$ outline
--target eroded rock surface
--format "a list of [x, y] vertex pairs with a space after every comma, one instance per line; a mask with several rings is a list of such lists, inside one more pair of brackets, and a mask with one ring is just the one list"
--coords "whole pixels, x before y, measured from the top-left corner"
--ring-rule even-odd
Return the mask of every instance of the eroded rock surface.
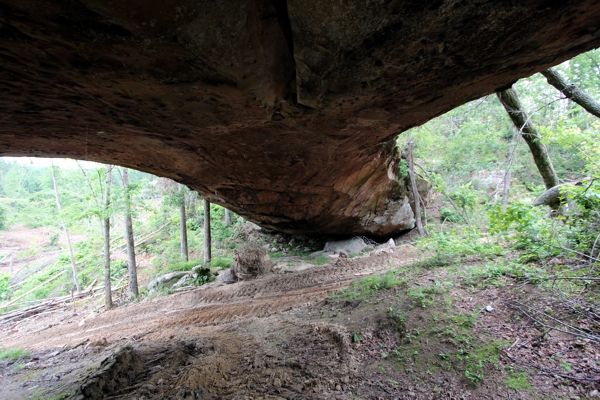
[[600, 3], [592, 0], [567, 1], [425, 0], [334, 0], [227, 0], [216, 2], [185, 0], [142, 1], [88, 0], [59, 1], [5, 0], [0, 2], [0, 156], [70, 157], [122, 165], [172, 178], [264, 227], [292, 233], [390, 235], [411, 226], [406, 187], [396, 176], [398, 156], [391, 141], [397, 134], [468, 101], [502, 88], [517, 80], [600, 45]]

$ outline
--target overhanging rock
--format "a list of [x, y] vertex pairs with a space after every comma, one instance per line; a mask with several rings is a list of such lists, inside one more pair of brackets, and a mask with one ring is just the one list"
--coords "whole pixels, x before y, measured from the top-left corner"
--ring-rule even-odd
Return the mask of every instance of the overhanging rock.
[[0, 156], [69, 157], [123, 165], [174, 179], [262, 226], [291, 233], [390, 235], [411, 225], [405, 185], [396, 178], [398, 156], [392, 142], [396, 135], [455, 107], [600, 45], [600, 3], [592, 0], [569, 1], [539, 0], [515, 1], [479, 0], [344, 0], [226, 0], [215, 2], [184, 0], [143, 1], [91, 0], [58, 1], [4, 0], [0, 4]]

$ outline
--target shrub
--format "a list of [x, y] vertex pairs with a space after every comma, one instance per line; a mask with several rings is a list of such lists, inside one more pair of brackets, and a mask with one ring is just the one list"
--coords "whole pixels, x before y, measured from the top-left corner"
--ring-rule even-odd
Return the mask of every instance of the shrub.
[[15, 361], [21, 359], [27, 358], [30, 356], [30, 352], [28, 350], [21, 348], [4, 348], [0, 350], [0, 360], [3, 360], [8, 359], [12, 361]]

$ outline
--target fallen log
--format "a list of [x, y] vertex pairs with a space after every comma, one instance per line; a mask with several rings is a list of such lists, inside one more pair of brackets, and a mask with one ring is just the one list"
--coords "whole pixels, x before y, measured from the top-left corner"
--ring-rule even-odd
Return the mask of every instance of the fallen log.
[[8, 303], [1, 307], [4, 308], [8, 307], [13, 304], [18, 300], [22, 298], [40, 288], [53, 281], [59, 277], [63, 275], [64, 271], [63, 271], [49, 279], [32, 289], [22, 294]]

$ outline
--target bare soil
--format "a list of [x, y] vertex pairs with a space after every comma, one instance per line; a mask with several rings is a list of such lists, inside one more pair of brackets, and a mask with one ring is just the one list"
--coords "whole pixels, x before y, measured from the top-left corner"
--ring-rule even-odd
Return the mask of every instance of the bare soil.
[[[590, 398], [597, 395], [598, 383], [591, 378], [600, 364], [599, 345], [585, 341], [577, 342], [551, 331], [538, 340], [539, 330], [509, 306], [508, 300], [523, 295], [523, 287], [508, 282], [501, 288], [474, 289], [461, 283], [448, 268], [421, 270], [410, 265], [421, 256], [410, 244], [351, 259], [340, 258], [325, 265], [269, 274], [254, 280], [219, 286], [214, 285], [125, 305], [107, 312], [97, 312], [98, 304], [93, 298], [68, 309], [0, 327], [3, 347], [25, 347], [32, 352], [28, 361], [0, 363], [0, 399], [55, 398], [120, 399], [485, 399]], [[338, 294], [354, 280], [373, 274], [382, 274], [391, 268], [399, 269], [402, 283], [368, 297], [346, 300]], [[422, 293], [441, 282], [441, 290], [430, 293], [425, 307], [407, 293]], [[522, 387], [506, 383], [519, 372], [526, 371], [529, 384]], [[554, 370], [561, 362], [570, 364], [571, 372]], [[488, 348], [490, 357], [476, 355]], [[582, 380], [564, 378], [579, 373]], [[482, 374], [476, 380], [468, 371]], [[491, 305], [494, 311], [485, 311], [484, 306]], [[549, 362], [549, 355], [554, 355], [556, 363]]]

